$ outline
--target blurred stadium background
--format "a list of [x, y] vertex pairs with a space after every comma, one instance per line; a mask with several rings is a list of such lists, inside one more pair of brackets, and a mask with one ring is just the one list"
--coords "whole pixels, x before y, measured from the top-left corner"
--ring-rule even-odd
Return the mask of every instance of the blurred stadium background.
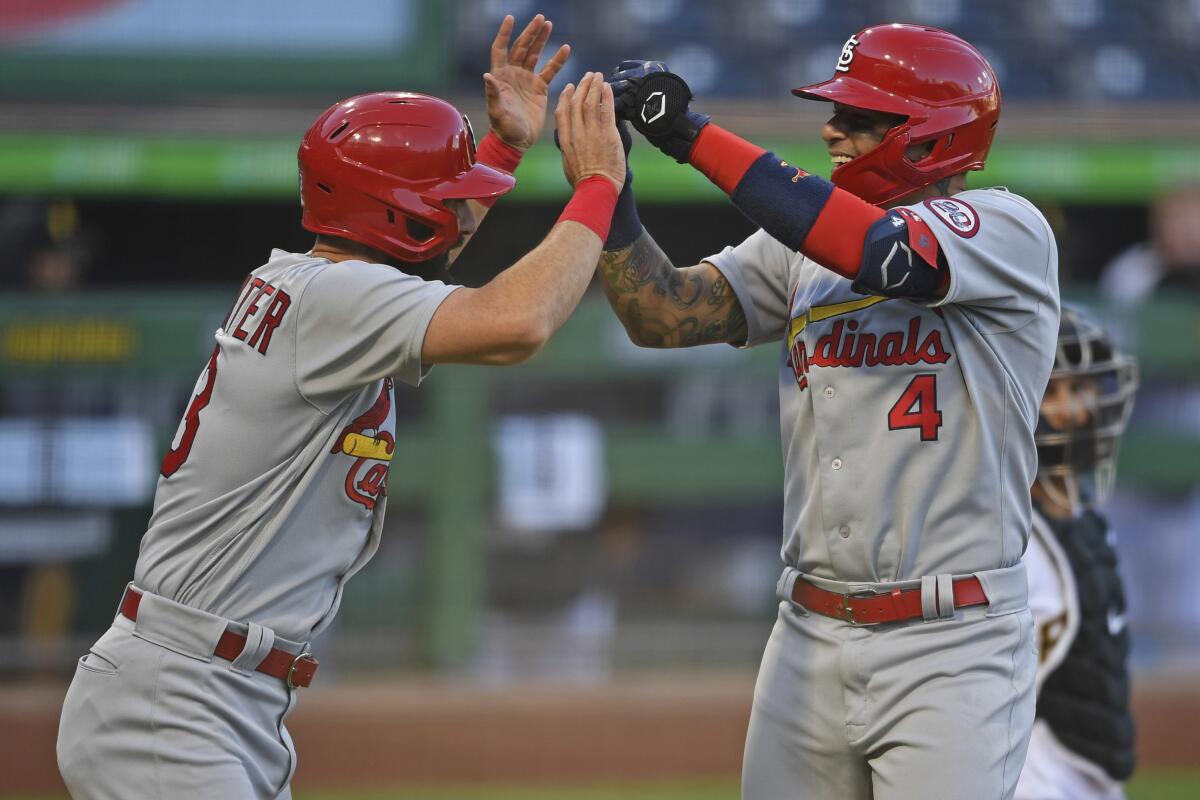
[[[1113, 511], [1129, 592], [1143, 771], [1132, 798], [1200, 797], [1200, 597], [1195, 590], [1200, 534], [1200, 0], [543, 0], [205, 0], [0, 0], [0, 676], [0, 794], [60, 792], [52, 756], [58, 707], [75, 660], [107, 625], [132, 567], [164, 453], [232, 295], [272, 247], [306, 251], [296, 195], [295, 149], [306, 125], [337, 98], [367, 90], [415, 89], [448, 97], [485, 128], [480, 77], [499, 18], [545, 12], [574, 53], [559, 83], [630, 57], [663, 58], [691, 81], [701, 106], [724, 125], [819, 173], [830, 169], [817, 133], [827, 109], [791, 98], [789, 88], [828, 76], [847, 35], [874, 21], [919, 21], [950, 29], [980, 46], [994, 63], [1007, 102], [989, 167], [972, 185], [1006, 185], [1036, 201], [1057, 229], [1064, 293], [1090, 308], [1141, 360], [1144, 382], [1122, 453]], [[755, 667], [773, 620], [782, 504], [773, 349], [659, 353], [633, 349], [595, 292], [543, 355], [519, 369], [439, 368], [422, 389], [398, 397], [404, 420], [384, 542], [373, 563], [349, 584], [340, 618], [317, 647], [323, 670], [290, 722], [300, 746], [299, 797], [733, 797]], [[703, 178], [640, 145], [633, 156], [643, 219], [676, 263], [694, 263], [753, 230]], [[518, 189], [497, 206], [454, 274], [479, 285], [542, 238], [567, 194], [548, 132], [518, 170]], [[442, 795], [438, 785], [491, 782], [557, 787]]]

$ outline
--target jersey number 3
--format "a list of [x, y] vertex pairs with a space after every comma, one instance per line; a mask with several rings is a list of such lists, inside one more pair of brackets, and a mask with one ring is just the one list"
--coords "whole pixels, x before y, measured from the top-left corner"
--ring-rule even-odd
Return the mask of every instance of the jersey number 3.
[[200, 413], [210, 402], [214, 388], [217, 369], [218, 345], [214, 349], [207, 365], [205, 384], [193, 398], [186, 412], [184, 420], [184, 428], [177, 445], [168, 451], [162, 462], [161, 473], [164, 477], [169, 477], [175, 473], [187, 459], [198, 431]]
[[921, 441], [937, 441], [938, 431], [942, 424], [942, 414], [937, 407], [936, 374], [922, 374], [914, 377], [888, 413], [889, 430], [919, 428]]

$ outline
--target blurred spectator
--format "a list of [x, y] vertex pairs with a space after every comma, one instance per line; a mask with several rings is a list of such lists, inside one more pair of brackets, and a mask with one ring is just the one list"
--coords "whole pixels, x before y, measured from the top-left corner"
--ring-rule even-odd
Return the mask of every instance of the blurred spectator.
[[1178, 185], [1155, 200], [1150, 211], [1150, 240], [1132, 246], [1118, 255], [1103, 269], [1100, 286], [1109, 298], [1119, 304], [1137, 304], [1157, 290], [1183, 289], [1200, 294], [1200, 181]]
[[1115, 529], [1142, 533], [1120, 540], [1121, 557], [1130, 579], [1130, 622], [1139, 632], [1134, 655], [1138, 661], [1165, 669], [1193, 670], [1200, 657], [1200, 603], [1191, 597], [1194, 565], [1200, 557], [1200, 491], [1196, 479], [1196, 454], [1200, 448], [1200, 349], [1194, 331], [1200, 315], [1200, 181], [1177, 184], [1157, 198], [1150, 207], [1149, 239], [1118, 254], [1102, 271], [1101, 287], [1108, 300], [1128, 313], [1113, 316], [1125, 324], [1124, 335], [1142, 356], [1146, 372], [1131, 425], [1131, 438], [1142, 438], [1142, 455], [1129, 461], [1144, 474], [1118, 490], [1110, 509]]

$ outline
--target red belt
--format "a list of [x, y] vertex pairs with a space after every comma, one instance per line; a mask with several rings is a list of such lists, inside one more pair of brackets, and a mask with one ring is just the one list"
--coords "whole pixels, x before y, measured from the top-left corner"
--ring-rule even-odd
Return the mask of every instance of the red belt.
[[[841, 594], [822, 589], [800, 578], [795, 581], [791, 595], [792, 600], [811, 611], [855, 624], [875, 624], [915, 619], [924, 617], [920, 588], [903, 590], [896, 589], [884, 594], [858, 596]], [[954, 607], [987, 605], [988, 599], [978, 578], [968, 577], [953, 582]]]
[[[281, 679], [289, 688], [308, 687], [317, 671], [318, 663], [309, 653], [293, 654], [274, 647], [261, 662], [255, 667], [256, 671]], [[232, 631], [226, 630], [221, 636], [214, 650], [214, 655], [230, 661], [235, 660], [243, 652], [248, 638]], [[142, 593], [129, 586], [124, 594], [120, 608], [120, 613], [132, 621], [136, 621]]]

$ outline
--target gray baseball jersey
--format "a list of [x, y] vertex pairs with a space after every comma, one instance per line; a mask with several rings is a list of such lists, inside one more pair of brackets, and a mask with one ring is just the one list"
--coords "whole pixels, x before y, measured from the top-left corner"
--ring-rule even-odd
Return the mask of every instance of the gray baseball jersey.
[[388, 467], [395, 454], [392, 377], [416, 386], [424, 376], [420, 355], [427, 326], [437, 307], [456, 287], [415, 277], [383, 265], [352, 261], [338, 263], [276, 250], [268, 263], [251, 273], [216, 338], [216, 346], [164, 462], [148, 530], [142, 541], [134, 581], [142, 589], [228, 619], [256, 622], [291, 640], [307, 641], [335, 615], [344, 582], [370, 558], [377, 546], [383, 520]]
[[1037, 469], [1033, 434], [1055, 351], [1059, 312], [1056, 247], [1047, 221], [1027, 200], [1001, 189], [983, 189], [927, 201], [907, 207], [929, 225], [951, 268], [946, 297], [932, 304], [856, 294], [847, 280], [782, 245], [762, 231], [708, 259], [725, 275], [741, 302], [748, 322], [748, 346], [783, 339], [780, 368], [781, 431], [785, 465], [784, 563], [804, 573], [845, 582], [903, 581], [943, 573], [962, 574], [1008, 567], [1019, 562], [1028, 536], [1031, 512], [1029, 490]]
[[929, 304], [855, 294], [849, 281], [783, 246], [761, 231], [710, 259], [730, 281], [748, 318], [748, 346], [781, 339], [780, 398], [786, 488], [781, 596], [799, 577], [840, 593], [920, 587], [941, 597], [951, 575], [977, 574], [990, 603], [896, 624], [865, 627], [819, 615], [785, 599], [762, 660], [747, 737], [742, 786], [745, 800], [803, 797], [835, 800], [912, 800], [923, 797], [1012, 797], [1034, 717], [1034, 648], [1021, 555], [1028, 537], [1036, 453], [1033, 434], [1054, 354], [1058, 325], [1057, 256], [1050, 228], [1030, 203], [1003, 190], [975, 190], [906, 207], [928, 225], [949, 264], [949, 284], [943, 300]]

